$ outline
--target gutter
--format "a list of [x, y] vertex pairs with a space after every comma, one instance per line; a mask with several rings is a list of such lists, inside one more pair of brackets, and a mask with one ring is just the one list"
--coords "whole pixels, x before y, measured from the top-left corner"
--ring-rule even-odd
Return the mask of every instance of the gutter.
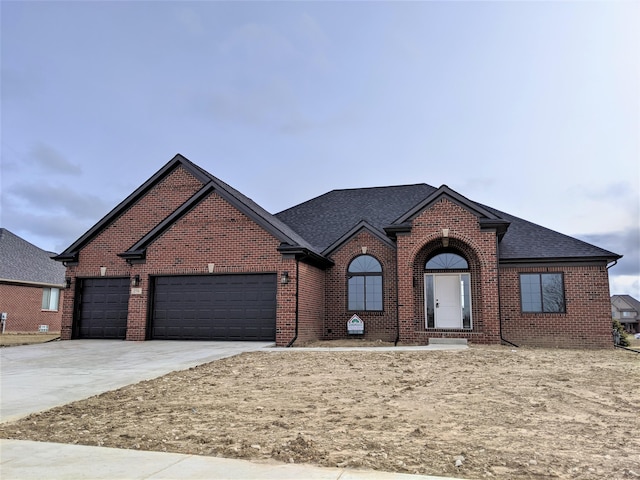
[[0, 283], [13, 285], [18, 286], [24, 286], [45, 287], [49, 287], [54, 288], [65, 289], [65, 284], [63, 283], [60, 284], [41, 282], [22, 280], [10, 279], [0, 278]]
[[285, 348], [290, 348], [298, 338], [299, 324], [299, 263], [300, 259], [296, 257], [296, 282], [295, 289], [296, 287], [295, 296], [295, 327], [294, 336], [291, 341], [287, 344]]

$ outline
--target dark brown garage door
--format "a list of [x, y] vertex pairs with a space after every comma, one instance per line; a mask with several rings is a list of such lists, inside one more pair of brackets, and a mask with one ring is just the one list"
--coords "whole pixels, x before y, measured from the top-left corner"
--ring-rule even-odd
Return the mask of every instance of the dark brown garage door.
[[152, 327], [152, 339], [207, 340], [232, 340], [275, 341], [276, 305], [276, 274], [231, 274], [224, 275], [156, 277], [155, 282]]
[[81, 279], [79, 293], [80, 297], [79, 304], [79, 310], [76, 321], [75, 338], [108, 339], [124, 339], [126, 335], [129, 292], [129, 278], [100, 278], [98, 279]]

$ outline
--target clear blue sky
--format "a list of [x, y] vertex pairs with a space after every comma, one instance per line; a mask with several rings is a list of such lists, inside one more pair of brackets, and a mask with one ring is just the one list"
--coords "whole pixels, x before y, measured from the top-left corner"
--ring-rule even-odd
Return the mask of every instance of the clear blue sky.
[[640, 294], [640, 2], [205, 2], [56, 2], [1, 1], [1, 225], [42, 248], [61, 252], [178, 152], [235, 187], [273, 213], [333, 189], [415, 183], [446, 184], [471, 199], [625, 255], [611, 271], [612, 293]]

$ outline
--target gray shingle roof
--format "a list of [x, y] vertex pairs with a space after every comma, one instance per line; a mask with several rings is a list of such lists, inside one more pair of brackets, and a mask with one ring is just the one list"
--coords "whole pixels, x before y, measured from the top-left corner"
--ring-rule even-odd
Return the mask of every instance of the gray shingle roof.
[[[323, 251], [362, 220], [385, 235], [384, 229], [438, 189], [426, 184], [410, 185], [339, 190], [335, 190], [278, 213], [276, 217], [283, 221], [314, 245]], [[620, 257], [617, 254], [486, 206], [476, 204], [511, 223], [500, 244], [500, 259], [504, 261], [527, 260], [545, 260], [598, 258], [613, 260]]]
[[381, 234], [386, 236], [384, 228], [436, 190], [435, 188], [425, 184], [379, 187], [355, 189], [334, 190], [274, 215], [280, 220], [287, 224], [318, 249], [324, 251], [343, 235], [362, 220], [380, 230]]
[[0, 279], [6, 280], [60, 285], [64, 284], [66, 270], [63, 265], [51, 259], [53, 252], [48, 252], [26, 241], [4, 228], [0, 228]]
[[640, 314], [640, 301], [629, 295], [624, 294], [620, 295], [614, 295], [611, 297], [612, 299], [617, 298], [621, 299], [629, 305], [629, 307], [633, 309]]
[[500, 260], [541, 259], [565, 259], [569, 260], [573, 258], [598, 257], [613, 259], [621, 257], [619, 255], [570, 236], [552, 230], [503, 212], [487, 207], [490, 210], [511, 223], [508, 230], [500, 244]]

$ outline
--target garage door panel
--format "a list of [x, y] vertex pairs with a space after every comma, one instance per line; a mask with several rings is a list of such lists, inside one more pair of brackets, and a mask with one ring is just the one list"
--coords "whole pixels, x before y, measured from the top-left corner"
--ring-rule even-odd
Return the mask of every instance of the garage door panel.
[[100, 278], [96, 279], [80, 279], [80, 297], [79, 314], [76, 320], [76, 337], [81, 338], [106, 339], [124, 339], [126, 335], [129, 293], [129, 278]]
[[275, 339], [276, 293], [277, 283], [275, 274], [232, 274], [222, 275], [159, 277], [155, 281], [155, 287], [152, 323], [152, 337], [160, 339], [239, 340], [260, 340], [271, 341]]

